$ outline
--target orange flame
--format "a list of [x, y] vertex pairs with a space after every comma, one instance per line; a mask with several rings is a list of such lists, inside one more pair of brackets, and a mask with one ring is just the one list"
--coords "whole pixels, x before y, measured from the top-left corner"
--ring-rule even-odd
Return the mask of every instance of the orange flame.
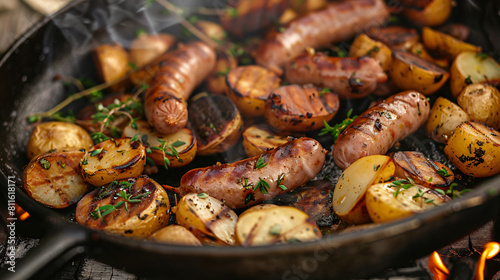
[[16, 203], [15, 208], [15, 212], [18, 217], [20, 221], [23, 221], [30, 217], [30, 214], [18, 205]]
[[490, 242], [485, 245], [485, 248], [478, 263], [475, 273], [474, 280], [484, 280], [484, 274], [485, 264], [487, 259], [490, 259], [497, 255], [500, 251], [500, 244], [496, 242]]
[[429, 258], [428, 265], [428, 266], [430, 270], [433, 274], [434, 276], [434, 280], [444, 280], [448, 277], [449, 273], [449, 271], [442, 261], [439, 255], [436, 251], [434, 251]]

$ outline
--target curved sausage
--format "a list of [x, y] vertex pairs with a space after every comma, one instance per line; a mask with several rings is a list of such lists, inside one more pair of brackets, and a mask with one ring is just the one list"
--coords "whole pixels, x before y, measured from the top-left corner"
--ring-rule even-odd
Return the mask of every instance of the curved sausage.
[[[253, 205], [272, 198], [278, 195], [292, 190], [314, 178], [324, 165], [326, 155], [320, 143], [313, 139], [304, 137], [294, 140], [265, 153], [264, 154], [232, 163], [220, 164], [204, 168], [194, 169], [188, 172], [181, 178], [180, 187], [180, 194], [184, 195], [188, 193], [206, 193], [222, 201], [232, 208], [241, 208], [246, 206]], [[265, 181], [270, 187], [264, 185], [259, 181]], [[277, 181], [284, 187], [278, 187]]]
[[283, 30], [271, 32], [266, 39], [262, 41], [255, 53], [255, 57], [257, 64], [268, 68], [280, 75], [282, 74], [282, 67], [289, 61], [298, 55], [308, 47], [317, 48], [326, 46], [332, 43], [337, 43], [348, 39], [359, 33], [363, 32], [372, 26], [380, 26], [389, 18], [390, 14], [383, 0], [351, 0], [332, 3], [324, 9], [311, 13], [290, 22]]
[[216, 54], [212, 47], [202, 42], [194, 42], [182, 46], [173, 52], [169, 53], [161, 60], [158, 72], [153, 80], [152, 85], [146, 93], [144, 104], [145, 114], [148, 121], [153, 128], [160, 133], [167, 134], [173, 133], [185, 127], [188, 117], [188, 113], [186, 101], [194, 89], [205, 79], [215, 66], [216, 58]]
[[293, 84], [306, 84], [311, 83], [320, 87], [326, 87], [339, 95], [339, 97], [346, 99], [363, 98], [375, 91], [378, 85], [387, 81], [387, 76], [376, 59], [369, 57], [351, 58], [353, 57], [330, 57], [324, 54], [320, 53], [312, 55], [306, 53], [294, 59], [285, 67], [285, 72], [286, 80]]
[[370, 155], [385, 154], [397, 142], [403, 139], [417, 130], [427, 119], [430, 112], [430, 106], [425, 96], [418, 92], [414, 91], [404, 91], [388, 98], [380, 102], [376, 105], [370, 108], [354, 120], [339, 136], [333, 147], [333, 155], [336, 165], [343, 169], [347, 168], [350, 164], [362, 157]]

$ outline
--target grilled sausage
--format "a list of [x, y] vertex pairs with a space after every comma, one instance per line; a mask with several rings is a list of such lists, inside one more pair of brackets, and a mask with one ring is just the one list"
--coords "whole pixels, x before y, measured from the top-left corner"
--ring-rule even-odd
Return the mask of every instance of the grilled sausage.
[[297, 139], [257, 156], [232, 163], [220, 164], [204, 168], [194, 169], [188, 172], [181, 178], [180, 187], [180, 194], [184, 195], [188, 193], [206, 193], [222, 201], [232, 208], [241, 208], [246, 206], [253, 205], [272, 198], [279, 194], [290, 191], [314, 178], [324, 165], [325, 159], [325, 154], [320, 143], [313, 139], [304, 137]]
[[146, 93], [144, 104], [146, 117], [151, 126], [160, 133], [167, 134], [173, 133], [185, 127], [188, 113], [186, 101], [196, 86], [200, 84], [215, 66], [216, 56], [215, 51], [208, 45], [202, 42], [194, 42], [182, 46], [172, 53], [168, 53], [160, 63], [160, 67], [153, 81], [151, 86]]
[[430, 112], [430, 106], [425, 96], [418, 92], [414, 91], [404, 91], [388, 98], [380, 102], [366, 111], [353, 121], [339, 136], [333, 147], [333, 155], [336, 165], [343, 169], [347, 168], [351, 163], [364, 156], [380, 154], [384, 154], [397, 142], [403, 139], [417, 130], [420, 126], [424, 124]]
[[326, 7], [325, 9], [310, 13], [292, 21], [280, 32], [276, 31], [270, 33], [265, 40], [263, 40], [255, 53], [255, 57], [257, 64], [268, 68], [280, 75], [282, 74], [282, 67], [289, 61], [298, 55], [308, 47], [317, 48], [326, 46], [331, 43], [336, 43], [348, 39], [372, 26], [381, 26], [389, 17], [389, 12], [383, 0], [351, 0], [349, 1], [335, 2]]
[[330, 57], [324, 54], [320, 53], [312, 55], [306, 53], [294, 59], [285, 67], [287, 81], [293, 84], [306, 84], [311, 83], [320, 87], [326, 87], [338, 94], [342, 98], [346, 99], [361, 98], [366, 96], [374, 91], [379, 83], [383, 83], [387, 81], [387, 77], [379, 63], [376, 59], [369, 57], [351, 58], [353, 57]]

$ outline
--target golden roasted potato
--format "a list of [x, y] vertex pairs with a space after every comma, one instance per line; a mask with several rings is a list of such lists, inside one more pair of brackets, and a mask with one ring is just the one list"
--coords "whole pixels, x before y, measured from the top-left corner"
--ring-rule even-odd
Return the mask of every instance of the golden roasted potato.
[[432, 94], [441, 88], [448, 79], [449, 77], [449, 73], [439, 67], [428, 61], [408, 53], [401, 52], [397, 52], [393, 52], [393, 60], [389, 71], [391, 79], [396, 86], [402, 90], [416, 90], [427, 96]]
[[277, 205], [273, 204], [257, 204], [259, 205], [255, 205], [249, 208], [240, 214], [239, 217], [241, 217], [246, 214], [254, 212], [259, 210], [264, 209], [275, 207], [279, 207]]
[[290, 8], [287, 8], [283, 13], [278, 20], [278, 23], [283, 25], [293, 20], [299, 16], [297, 12]]
[[486, 83], [495, 85], [500, 83], [500, 64], [490, 57], [486, 55], [472, 52], [463, 52], [456, 57], [450, 69], [450, 90], [455, 99], [467, 85], [478, 83]]
[[273, 90], [279, 87], [280, 83], [280, 78], [273, 72], [260, 66], [254, 65], [250, 65], [248, 66], [241, 66], [234, 69], [229, 72], [226, 79], [227, 87], [227, 96], [230, 97], [237, 106], [241, 113], [246, 117], [255, 117], [264, 115], [266, 101]]
[[197, 155], [211, 155], [225, 151], [236, 144], [240, 137], [242, 132], [243, 123], [242, 118], [235, 104], [227, 96], [213, 96], [202, 93], [193, 97], [188, 107], [189, 113], [189, 120], [195, 130], [198, 146]]
[[267, 125], [263, 124], [249, 126], [243, 133], [243, 145], [245, 152], [248, 157], [251, 157], [262, 154], [266, 151], [277, 147], [288, 142], [288, 137], [284, 136], [280, 136], [273, 133]]
[[166, 135], [161, 134], [153, 130], [146, 121], [139, 120], [136, 121], [137, 129], [133, 129], [131, 125], [126, 126], [123, 132], [123, 137], [135, 137], [143, 143], [147, 147], [151, 148], [151, 153], [147, 153], [147, 157], [151, 158], [156, 165], [164, 166], [165, 162], [164, 157], [168, 159], [167, 166], [175, 168], [187, 165], [194, 159], [197, 151], [197, 141], [193, 132], [188, 128], [184, 128], [172, 134]]
[[465, 122], [458, 126], [445, 147], [444, 152], [453, 164], [464, 173], [473, 177], [485, 177], [492, 176], [500, 172], [500, 133], [482, 124], [471, 122]]
[[349, 166], [343, 173], [339, 179], [335, 188], [332, 199], [333, 205], [333, 211], [344, 221], [351, 224], [359, 224], [368, 223], [370, 220], [366, 207], [365, 195], [366, 191], [371, 185], [385, 182], [394, 175], [395, 169], [395, 165], [393, 161], [389, 156], [381, 155], [373, 155], [360, 158]]
[[437, 58], [433, 56], [426, 50], [424, 45], [420, 42], [419, 42], [415, 44], [410, 48], [409, 52], [414, 55], [430, 62], [444, 69], [448, 69], [450, 65], [450, 60], [446, 57], [441, 57]]
[[236, 225], [236, 233], [237, 243], [243, 246], [256, 246], [285, 243], [302, 242], [320, 239], [322, 235], [319, 229], [313, 220], [311, 220], [307, 214], [296, 208], [288, 206], [278, 206], [276, 207], [269, 207], [256, 210], [241, 216]]
[[199, 30], [210, 38], [214, 39], [218, 42], [220, 42], [226, 39], [227, 39], [227, 34], [223, 27], [219, 24], [214, 22], [203, 20], [197, 20], [194, 24], [194, 26], [198, 28]]
[[188, 230], [185, 227], [177, 225], [169, 225], [154, 232], [149, 238], [154, 241], [163, 243], [180, 245], [195, 246], [202, 246], [201, 242]]
[[95, 186], [101, 186], [109, 183], [115, 180], [138, 176], [142, 174], [146, 160], [146, 155], [145, 148], [139, 141], [133, 141], [129, 138], [119, 138], [117, 139], [110, 139], [96, 145], [87, 152], [80, 163], [83, 177], [89, 183]]
[[273, 91], [266, 102], [265, 113], [266, 123], [277, 130], [291, 132], [302, 132], [316, 130], [322, 128], [325, 122], [330, 121], [335, 115], [339, 107], [339, 98], [337, 94], [331, 92], [327, 89], [320, 92], [316, 88], [311, 85], [299, 86], [301, 85], [288, 85], [279, 87]]
[[438, 26], [442, 24], [450, 17], [452, 9], [452, 0], [425, 0], [421, 1], [411, 1], [414, 2], [422, 2], [424, 6], [416, 4], [419, 6], [404, 6], [403, 13], [409, 20], [418, 25], [423, 26]]
[[426, 123], [425, 128], [427, 133], [434, 141], [442, 143], [446, 143], [453, 133], [458, 126], [462, 123], [466, 121], [470, 121], [469, 115], [461, 108], [456, 104], [443, 97], [438, 97], [433, 106], [432, 107], [431, 111]]
[[23, 173], [23, 186], [28, 195], [37, 201], [49, 207], [56, 208], [65, 208], [77, 202], [84, 195], [88, 188], [88, 184], [84, 180], [80, 173], [80, 169], [79, 164], [85, 153], [81, 151], [69, 151], [65, 152], [55, 152], [42, 154], [32, 159], [26, 168]]
[[367, 56], [372, 57], [378, 60], [384, 71], [388, 71], [391, 65], [392, 61], [392, 52], [390, 48], [383, 43], [372, 39], [363, 33], [356, 37], [356, 38], [351, 45], [349, 52], [349, 57], [356, 57]]
[[[117, 81], [125, 77], [132, 70], [129, 63], [129, 54], [121, 45], [117, 44], [105, 44], [97, 47], [94, 52], [94, 59], [98, 74], [105, 83], [112, 83]], [[110, 87], [112, 91], [120, 91], [126, 87], [126, 81], [122, 81], [122, 82], [114, 84]]]
[[373, 39], [379, 41], [383, 43], [393, 50], [407, 51], [416, 43], [420, 41], [420, 37], [416, 29], [399, 26], [388, 26], [384, 27], [373, 27], [368, 30], [367, 35]]
[[464, 89], [458, 97], [457, 100], [458, 103], [470, 117], [475, 122], [482, 123], [496, 130], [500, 130], [500, 93], [494, 86], [483, 84], [471, 84], [464, 88]]
[[227, 91], [226, 78], [230, 71], [238, 66], [237, 63], [238, 63], [237, 59], [233, 55], [229, 55], [225, 52], [217, 52], [217, 58], [216, 65], [209, 77], [205, 80], [205, 84], [207, 89], [210, 93], [219, 95], [223, 94]]
[[37, 125], [31, 133], [28, 140], [27, 151], [27, 155], [30, 160], [40, 154], [55, 150], [61, 151], [66, 150], [74, 150], [87, 149], [93, 146], [93, 142], [87, 131], [78, 125], [72, 123], [55, 121], [53, 122], [48, 122]]
[[78, 223], [96, 229], [101, 229], [113, 233], [130, 237], [148, 238], [154, 232], [168, 224], [170, 214], [170, 204], [168, 196], [163, 187], [153, 180], [144, 176], [135, 178], [131, 178], [114, 181], [109, 184], [96, 189], [82, 198], [76, 208], [76, 212], [75, 216]]
[[178, 224], [185, 227], [204, 243], [214, 245], [233, 245], [235, 242], [235, 229], [238, 218], [236, 214], [226, 205], [222, 202], [204, 193], [197, 194], [191, 193], [182, 197], [177, 206], [176, 217]]
[[366, 193], [366, 207], [370, 217], [374, 223], [379, 223], [386, 222], [405, 217], [424, 211], [452, 200], [447, 196], [441, 194], [426, 187], [418, 185], [414, 185], [408, 182], [399, 180], [391, 182], [373, 185], [369, 187]]
[[455, 38], [451, 36], [427, 27], [422, 28], [422, 39], [423, 43], [428, 50], [436, 52], [447, 57], [451, 59], [455, 59], [461, 52], [481, 52], [481, 47], [470, 44]]
[[466, 25], [458, 23], [451, 23], [443, 26], [438, 29], [439, 32], [442, 32], [447, 34], [457, 39], [462, 41], [466, 41], [468, 38], [470, 34], [470, 28]]

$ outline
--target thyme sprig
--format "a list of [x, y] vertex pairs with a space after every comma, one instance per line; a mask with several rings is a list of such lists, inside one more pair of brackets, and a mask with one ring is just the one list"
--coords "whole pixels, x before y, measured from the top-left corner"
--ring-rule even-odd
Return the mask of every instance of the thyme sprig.
[[150, 147], [151, 150], [159, 150], [162, 152], [165, 170], [166, 168], [168, 171], [168, 167], [171, 163], [169, 159], [168, 160], [167, 155], [174, 157], [178, 160], [181, 161], [178, 151], [175, 148], [179, 147], [185, 144], [185, 142], [181, 141], [178, 140], [173, 143], [169, 145], [167, 145], [166, 141], [158, 138], [157, 141], [161, 143], [161, 147]]
[[319, 135], [331, 134], [334, 138], [334, 142], [336, 141], [341, 133], [359, 116], [356, 115], [352, 117], [351, 118], [352, 110], [353, 109], [350, 109], [347, 114], [347, 116], [345, 120], [344, 120], [340, 123], [333, 126], [333, 127], [329, 125], [325, 120], [324, 123], [324, 128], [320, 131]]

